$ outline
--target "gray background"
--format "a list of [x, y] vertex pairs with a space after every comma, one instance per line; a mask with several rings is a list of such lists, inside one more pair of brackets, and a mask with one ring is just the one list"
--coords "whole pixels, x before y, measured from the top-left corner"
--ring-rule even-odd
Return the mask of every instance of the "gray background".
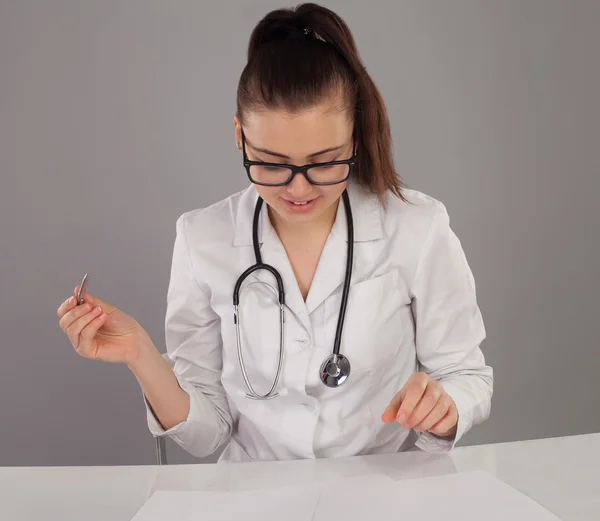
[[[211, 203], [247, 186], [232, 128], [237, 80], [245, 61], [246, 43], [253, 25], [278, 1], [229, 2], [157, 1], [0, 0], [0, 8], [0, 398], [0, 465], [153, 464], [155, 457], [138, 383], [125, 367], [91, 362], [77, 356], [58, 326], [55, 310], [87, 270], [91, 272], [90, 291], [136, 317], [164, 351], [164, 312], [176, 218], [185, 211]], [[398, 169], [409, 184], [445, 202], [477, 279], [479, 299], [489, 334], [483, 350], [496, 375], [491, 419], [464, 437], [465, 445], [600, 431], [598, 376], [600, 324], [598, 313], [600, 250], [598, 193], [600, 189], [600, 1], [509, 0], [348, 2], [326, 2], [350, 24], [368, 69], [384, 94], [392, 124]], [[196, 461], [170, 442], [171, 463]]]

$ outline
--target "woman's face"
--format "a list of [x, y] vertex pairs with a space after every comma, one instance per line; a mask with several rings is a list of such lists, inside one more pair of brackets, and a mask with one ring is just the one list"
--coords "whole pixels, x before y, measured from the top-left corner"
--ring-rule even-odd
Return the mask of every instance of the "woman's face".
[[[247, 158], [254, 161], [300, 165], [350, 159], [353, 152], [353, 125], [345, 110], [335, 110], [329, 103], [302, 112], [293, 114], [277, 110], [265, 110], [248, 114], [243, 128]], [[346, 182], [332, 185], [313, 185], [301, 174], [296, 174], [290, 183], [284, 186], [269, 186], [255, 185], [257, 191], [274, 212], [275, 219], [288, 223], [310, 223], [332, 219], [337, 209], [337, 203], [346, 186]], [[234, 123], [237, 143], [242, 143], [241, 126], [236, 116]]]

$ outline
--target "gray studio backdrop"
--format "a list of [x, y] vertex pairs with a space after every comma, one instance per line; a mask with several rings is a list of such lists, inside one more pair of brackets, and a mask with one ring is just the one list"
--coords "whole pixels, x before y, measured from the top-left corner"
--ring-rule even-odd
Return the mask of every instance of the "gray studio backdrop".
[[[164, 352], [164, 312], [176, 218], [185, 211], [205, 206], [247, 186], [234, 140], [232, 122], [237, 81], [245, 61], [245, 48], [252, 27], [267, 10], [284, 5], [276, 1], [227, 2], [116, 0], [0, 0], [0, 465], [150, 464], [155, 461], [154, 445], [146, 427], [144, 406], [137, 382], [125, 367], [88, 361], [77, 356], [59, 328], [55, 310], [88, 270], [91, 274], [90, 291], [136, 317]], [[598, 371], [599, 362], [600, 172], [600, 1], [548, 0], [356, 1], [326, 2], [349, 22], [368, 68], [381, 89], [389, 109], [398, 168], [408, 184], [445, 202], [474, 272], [488, 334], [483, 350], [496, 375], [491, 419], [464, 437], [464, 445], [586, 433], [600, 430]], [[198, 462], [169, 442], [170, 462]]]

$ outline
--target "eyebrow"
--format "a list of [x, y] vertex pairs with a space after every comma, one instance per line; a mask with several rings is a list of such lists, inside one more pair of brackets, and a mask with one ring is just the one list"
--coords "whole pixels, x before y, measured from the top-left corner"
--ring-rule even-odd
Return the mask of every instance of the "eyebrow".
[[[256, 147], [249, 143], [246, 138], [246, 144], [255, 151], [279, 158], [285, 160], [290, 160], [289, 156], [272, 151], [264, 148]], [[308, 156], [310, 159], [327, 153], [341, 150], [346, 145], [340, 145], [338, 146], [330, 147], [313, 153]]]

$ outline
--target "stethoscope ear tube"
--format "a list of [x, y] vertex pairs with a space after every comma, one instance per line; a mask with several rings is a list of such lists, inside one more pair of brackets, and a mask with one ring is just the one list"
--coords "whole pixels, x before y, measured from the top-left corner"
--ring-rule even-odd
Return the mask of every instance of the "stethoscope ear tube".
[[285, 297], [283, 281], [281, 276], [276, 269], [269, 265], [260, 263], [261, 264], [254, 264], [242, 273], [236, 282], [233, 294], [233, 305], [237, 307], [239, 304], [239, 298], [241, 286], [244, 280], [253, 272], [263, 269], [268, 271], [275, 277], [278, 289], [278, 299], [280, 306], [285, 306]]
[[[267, 400], [279, 396], [279, 393], [275, 391], [280, 378], [283, 360], [284, 333], [285, 311], [285, 294], [283, 281], [281, 276], [275, 268], [262, 262], [259, 248], [258, 235], [258, 222], [263, 201], [259, 196], [255, 209], [253, 224], [253, 245], [255, 254], [256, 262], [242, 273], [236, 282], [233, 294], [234, 316], [234, 321], [236, 329], [236, 339], [238, 359], [244, 380], [249, 391], [245, 397], [255, 400]], [[276, 280], [279, 305], [279, 319], [280, 327], [278, 360], [275, 378], [270, 389], [266, 394], [262, 395], [257, 394], [250, 382], [246, 370], [243, 358], [241, 342], [240, 325], [241, 319], [239, 311], [240, 292], [242, 284], [247, 277], [254, 272], [262, 269], [270, 272]]]
[[249, 392], [245, 394], [246, 397], [255, 400], [266, 400], [274, 398], [281, 394], [275, 391], [280, 378], [283, 360], [284, 329], [285, 315], [284, 304], [279, 305], [280, 311], [280, 336], [278, 360], [275, 378], [270, 389], [266, 394], [262, 395], [257, 394], [250, 382], [246, 370], [242, 352], [240, 333], [240, 318], [238, 305], [234, 306], [234, 319], [236, 330], [236, 339], [238, 359], [241, 371], [245, 382]]
[[280, 306], [285, 306], [285, 294], [283, 281], [281, 276], [275, 268], [262, 262], [262, 258], [260, 252], [258, 236], [258, 228], [260, 213], [263, 202], [262, 198], [258, 197], [253, 218], [253, 246], [255, 255], [256, 263], [244, 271], [237, 280], [234, 288], [233, 297], [233, 302], [234, 306], [239, 306], [239, 296], [241, 285], [247, 276], [256, 271], [262, 269], [269, 271], [275, 278], [278, 288], [278, 299]]

